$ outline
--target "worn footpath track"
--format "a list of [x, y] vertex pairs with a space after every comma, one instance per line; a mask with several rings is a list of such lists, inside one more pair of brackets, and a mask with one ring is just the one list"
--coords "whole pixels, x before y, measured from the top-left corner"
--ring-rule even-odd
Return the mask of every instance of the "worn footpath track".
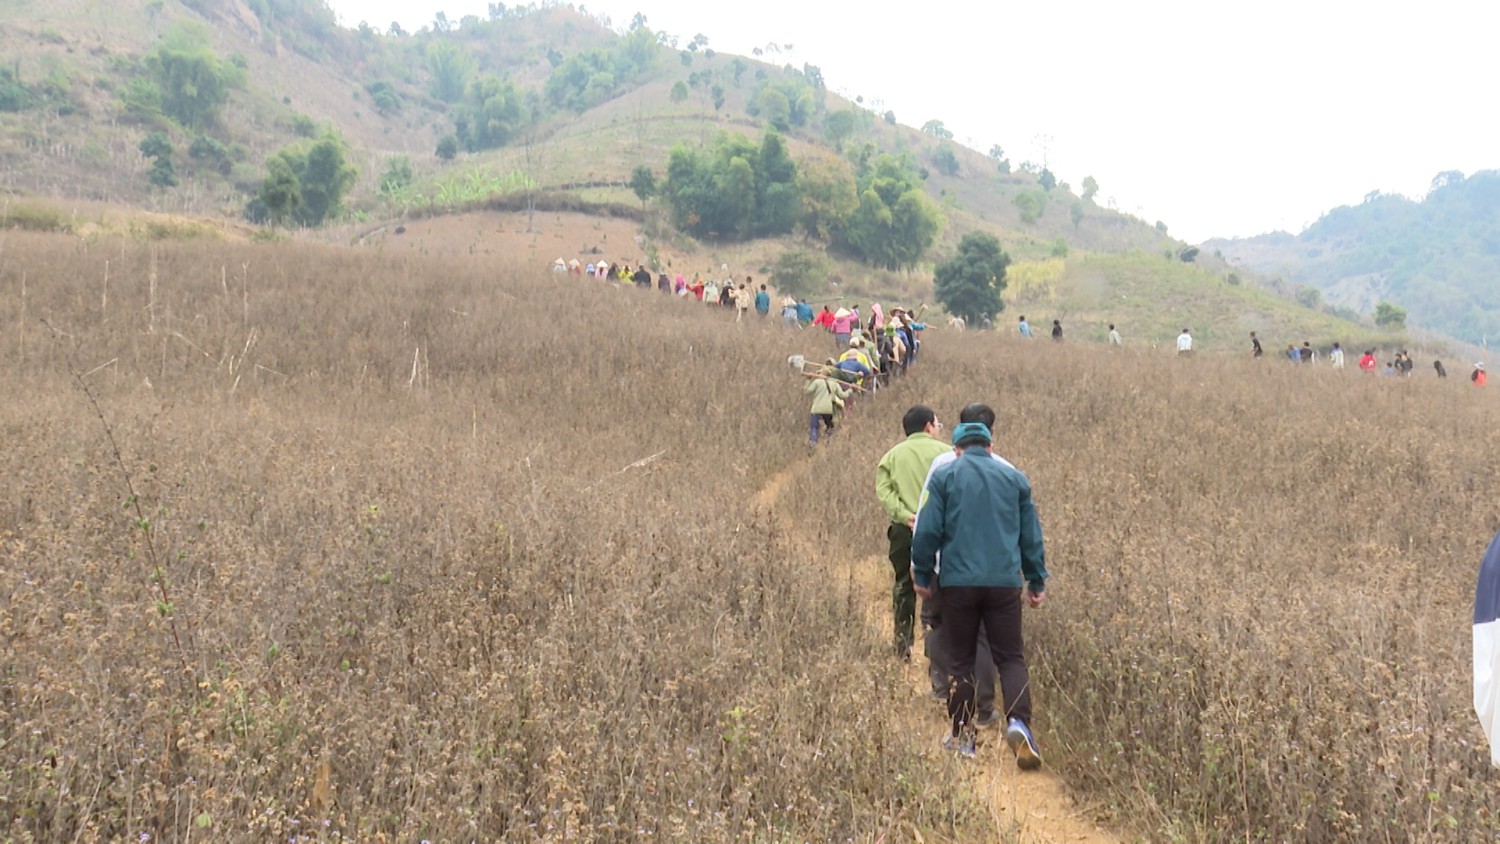
[[[991, 818], [993, 834], [989, 840], [1031, 842], [1088, 842], [1110, 844], [1123, 840], [1098, 827], [1068, 794], [1063, 780], [1046, 768], [1033, 772], [1020, 772], [997, 727], [982, 730], [978, 758], [963, 767], [970, 786], [979, 795]], [[872, 635], [884, 639], [890, 634], [890, 564], [883, 556], [847, 557], [834, 562], [865, 597], [865, 615]], [[911, 700], [901, 710], [904, 728], [921, 737], [931, 736], [931, 752], [940, 753], [939, 742], [948, 725], [945, 705], [927, 698], [928, 680], [919, 642], [911, 662], [905, 667], [904, 676]], [[754, 507], [770, 515], [791, 543], [812, 549], [818, 546], [814, 538], [776, 507], [787, 484], [810, 464], [804, 463], [781, 470], [760, 489], [754, 500]], [[920, 830], [909, 830], [914, 839], [921, 840]], [[1039, 735], [1045, 754], [1047, 737]]]

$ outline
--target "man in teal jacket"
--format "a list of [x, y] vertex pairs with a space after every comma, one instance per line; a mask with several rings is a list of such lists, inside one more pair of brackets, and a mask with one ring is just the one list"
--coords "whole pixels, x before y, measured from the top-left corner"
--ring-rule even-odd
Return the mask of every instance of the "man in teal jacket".
[[[951, 730], [943, 745], [971, 757], [975, 750], [974, 728], [975, 662], [979, 626], [982, 621], [993, 660], [999, 674], [1008, 722], [1005, 736], [1021, 768], [1030, 770], [1041, 766], [1041, 755], [1029, 727], [1032, 715], [1028, 673], [1023, 651], [1021, 608], [1023, 598], [1034, 609], [1044, 602], [1046, 578], [1043, 538], [1027, 477], [1018, 470], [991, 458], [992, 431], [980, 422], [961, 423], [954, 431], [954, 445], [962, 456], [932, 472], [921, 504], [911, 551], [915, 590], [926, 597], [936, 588], [940, 594], [953, 680], [949, 697]], [[940, 553], [942, 558], [939, 582], [933, 582]]]
[[934, 458], [949, 451], [948, 446], [934, 437], [942, 425], [930, 408], [919, 405], [907, 410], [902, 423], [906, 437], [884, 455], [876, 468], [876, 494], [891, 521], [886, 531], [889, 544], [889, 559], [893, 567], [894, 581], [892, 596], [895, 648], [898, 656], [907, 660], [913, 642], [916, 604], [911, 572], [912, 529], [927, 475]]

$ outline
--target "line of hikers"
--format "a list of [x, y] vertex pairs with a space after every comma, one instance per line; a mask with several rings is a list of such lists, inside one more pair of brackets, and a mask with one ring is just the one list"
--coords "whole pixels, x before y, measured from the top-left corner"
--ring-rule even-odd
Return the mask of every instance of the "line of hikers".
[[887, 315], [877, 302], [871, 308], [872, 314], [867, 323], [860, 322], [857, 310], [840, 309], [834, 314], [825, 306], [824, 313], [831, 315], [829, 320], [815, 319], [812, 324], [823, 326], [833, 334], [836, 347], [843, 350], [835, 357], [829, 357], [821, 364], [813, 364], [798, 354], [788, 360], [807, 380], [804, 390], [812, 399], [809, 415], [809, 446], [816, 446], [821, 438], [832, 434], [840, 416], [852, 409], [858, 395], [873, 395], [889, 383], [892, 376], [904, 376], [918, 357], [921, 343], [918, 334], [926, 328], [917, 314], [897, 306]]

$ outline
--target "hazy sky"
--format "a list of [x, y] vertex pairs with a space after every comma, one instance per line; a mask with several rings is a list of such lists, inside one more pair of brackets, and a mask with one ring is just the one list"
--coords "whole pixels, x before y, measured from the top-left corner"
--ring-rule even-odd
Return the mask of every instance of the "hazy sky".
[[[1334, 206], [1358, 203], [1372, 189], [1420, 198], [1439, 171], [1500, 168], [1500, 118], [1490, 86], [1500, 74], [1500, 55], [1492, 44], [1500, 25], [1500, 2], [1442, 0], [1396, 4], [1318, 0], [1238, 2], [1118, 0], [859, 5], [802, 0], [708, 3], [697, 0], [594, 0], [583, 5], [621, 28], [639, 11], [652, 27], [687, 39], [702, 32], [715, 50], [744, 54], [773, 42], [795, 48], [773, 59], [820, 66], [829, 88], [881, 103], [909, 126], [940, 118], [959, 140], [985, 152], [998, 142], [1014, 163], [1045, 160], [1060, 179], [1076, 186], [1089, 174], [1101, 184], [1100, 199], [1152, 222], [1163, 219], [1174, 234], [1190, 241], [1304, 228]], [[453, 22], [468, 14], [487, 17], [488, 0], [329, 0], [344, 23], [420, 29], [441, 9]]]

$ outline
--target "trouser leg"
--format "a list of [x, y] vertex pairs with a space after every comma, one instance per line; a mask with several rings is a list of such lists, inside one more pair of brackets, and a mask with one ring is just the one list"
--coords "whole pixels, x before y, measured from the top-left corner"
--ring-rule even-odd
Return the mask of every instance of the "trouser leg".
[[982, 614], [991, 655], [998, 673], [1006, 716], [1017, 718], [1029, 725], [1032, 717], [1031, 694], [1028, 669], [1024, 656], [1022, 630], [1022, 590], [994, 588], [985, 590]]
[[908, 655], [913, 641], [913, 630], [915, 621], [916, 599], [911, 572], [911, 560], [912, 530], [905, 525], [891, 524], [888, 529], [889, 559], [893, 569], [894, 580], [892, 594], [892, 602], [894, 625], [894, 642], [898, 655]]
[[943, 587], [942, 592], [942, 627], [948, 648], [948, 661], [950, 677], [948, 708], [951, 721], [952, 733], [956, 735], [974, 720], [975, 672], [974, 667], [979, 624], [981, 620], [981, 610], [978, 599], [982, 590], [964, 587]]
[[985, 625], [981, 623], [978, 630], [975, 663], [976, 689], [976, 711], [979, 716], [987, 716], [995, 711], [996, 671], [989, 650]]
[[922, 599], [920, 614], [922, 626], [925, 630], [924, 639], [924, 652], [929, 662], [929, 675], [932, 691], [946, 696], [949, 684], [948, 679], [949, 673], [946, 656], [947, 650], [941, 623], [941, 604], [939, 593], [934, 592], [932, 597]]
[[816, 414], [810, 414], [809, 421], [809, 442], [812, 444], [817, 444], [819, 437], [820, 415]]

